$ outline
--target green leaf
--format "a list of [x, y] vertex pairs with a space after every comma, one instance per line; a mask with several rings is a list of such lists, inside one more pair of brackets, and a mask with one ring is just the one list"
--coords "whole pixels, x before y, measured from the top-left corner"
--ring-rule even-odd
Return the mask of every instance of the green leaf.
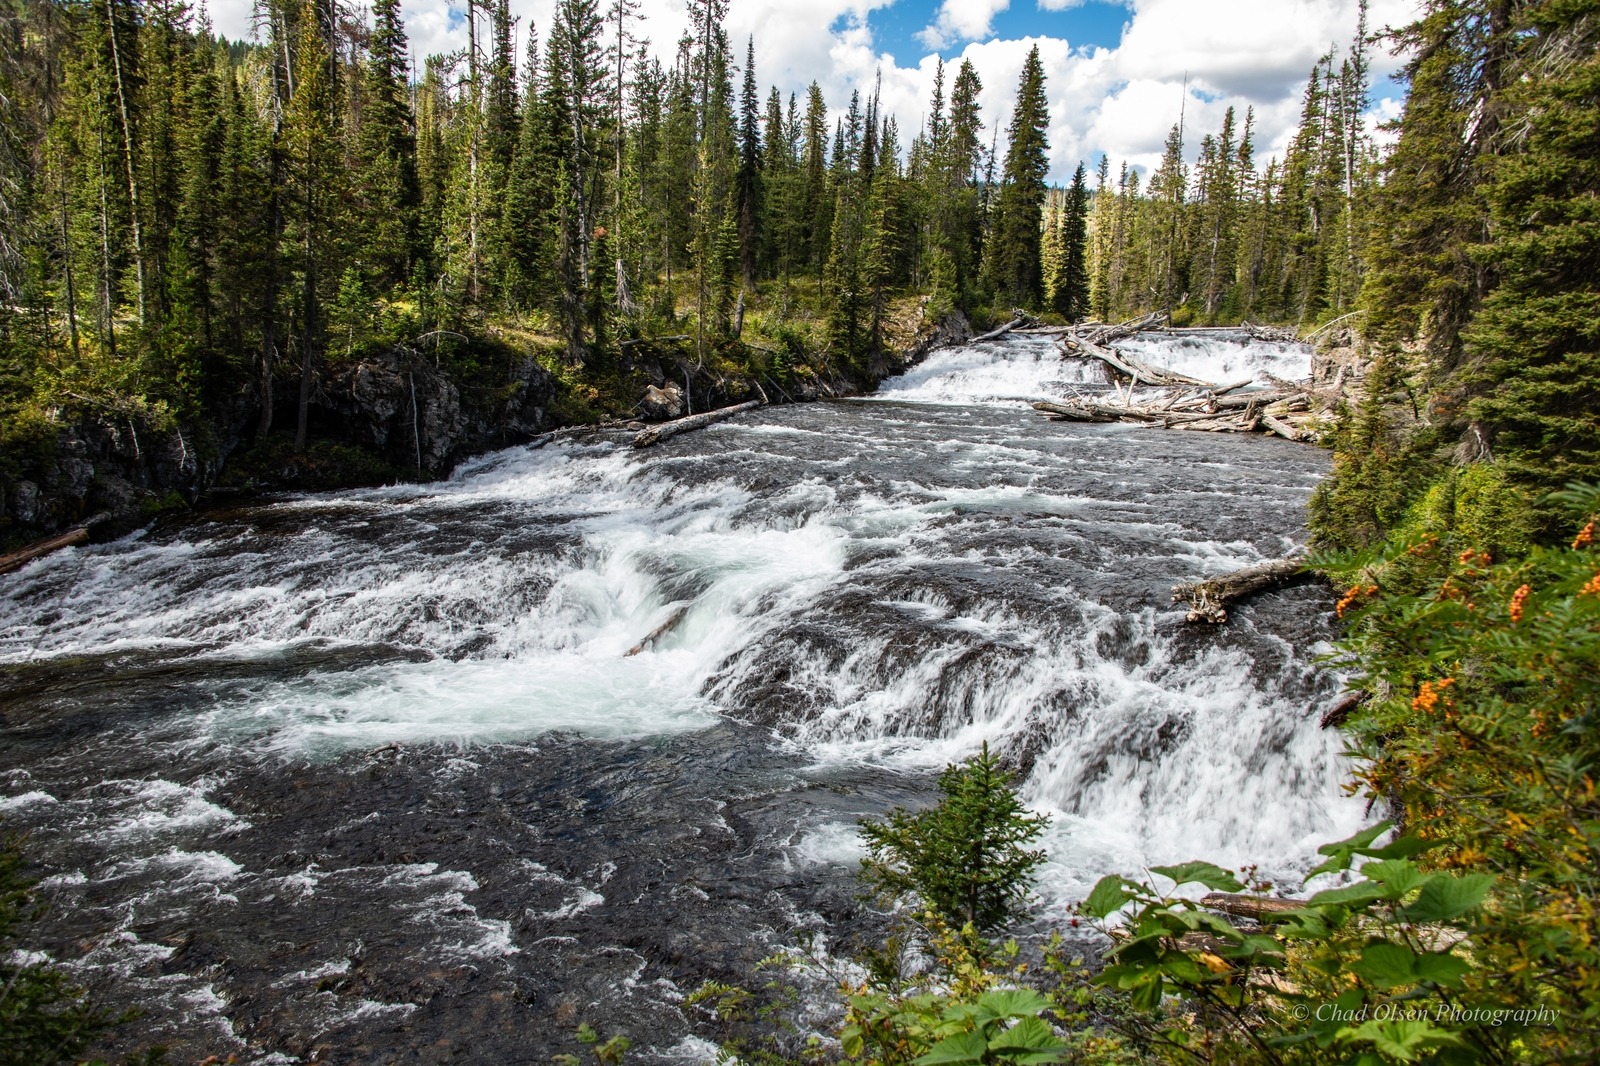
[[1037, 1015], [1050, 1007], [1050, 1001], [1032, 989], [1001, 989], [984, 992], [976, 1002], [979, 1012], [993, 1018], [1029, 1017]]
[[1437, 922], [1452, 919], [1480, 905], [1495, 880], [1493, 875], [1480, 873], [1461, 875], [1436, 874], [1429, 879], [1413, 903], [1396, 913], [1404, 920], [1414, 922]]
[[1370, 1042], [1381, 1052], [1405, 1062], [1416, 1061], [1418, 1054], [1428, 1048], [1447, 1045], [1462, 1046], [1462, 1041], [1453, 1033], [1435, 1028], [1427, 1020], [1367, 1021], [1350, 1035], [1350, 1040]]
[[988, 1048], [987, 1042], [982, 1034], [977, 1032], [968, 1032], [947, 1037], [934, 1046], [929, 1052], [914, 1060], [917, 1066], [956, 1066], [969, 1063], [981, 1063]]
[[1399, 899], [1412, 890], [1423, 885], [1428, 878], [1407, 858], [1367, 862], [1361, 869], [1361, 875], [1384, 886], [1383, 898], [1391, 900]]
[[1405, 946], [1385, 941], [1372, 941], [1364, 948], [1359, 959], [1349, 965], [1349, 970], [1383, 990], [1424, 983], [1455, 987], [1472, 968], [1471, 964], [1447, 951], [1417, 954]]
[[1471, 963], [1446, 951], [1437, 953], [1429, 953], [1419, 956], [1416, 963], [1416, 971], [1419, 979], [1444, 987], [1455, 987], [1460, 985], [1463, 979], [1473, 968]]
[[1411, 836], [1403, 836], [1381, 847], [1356, 849], [1355, 854], [1383, 860], [1408, 858], [1439, 846], [1438, 842], [1427, 841]]
[[1151, 868], [1151, 872], [1170, 878], [1178, 884], [1199, 883], [1215, 891], [1242, 891], [1244, 887], [1230, 872], [1212, 863], [1204, 861], [1192, 861], [1174, 866], [1159, 866]]
[[989, 1041], [989, 1051], [1012, 1051], [1005, 1060], [1019, 1063], [1041, 1063], [1059, 1061], [1065, 1045], [1055, 1035], [1049, 1024], [1035, 1016], [1023, 1020], [1013, 1027], [1004, 1031]]
[[1117, 911], [1133, 897], [1124, 890], [1124, 879], [1118, 875], [1107, 875], [1099, 880], [1081, 905], [1083, 913], [1093, 918], [1102, 919]]
[[1416, 955], [1407, 947], [1385, 941], [1379, 941], [1366, 945], [1359, 959], [1349, 964], [1349, 970], [1376, 987], [1387, 990], [1416, 983]]
[[1370, 847], [1371, 843], [1392, 827], [1392, 822], [1385, 820], [1363, 830], [1344, 840], [1323, 845], [1318, 848], [1318, 854], [1329, 856], [1328, 860], [1316, 867], [1307, 874], [1307, 880], [1320, 874], [1348, 870], [1356, 854]]
[[1353, 884], [1316, 893], [1306, 902], [1310, 905], [1317, 906], [1338, 904], [1349, 907], [1360, 907], [1366, 904], [1385, 897], [1384, 887], [1371, 881], [1361, 881]]

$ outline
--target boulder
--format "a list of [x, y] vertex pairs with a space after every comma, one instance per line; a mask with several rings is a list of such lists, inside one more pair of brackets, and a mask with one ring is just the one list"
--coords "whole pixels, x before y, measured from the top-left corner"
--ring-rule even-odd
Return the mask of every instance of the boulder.
[[669, 420], [681, 417], [683, 413], [683, 392], [675, 383], [667, 383], [663, 387], [649, 386], [639, 404], [639, 409], [646, 418], [653, 420]]

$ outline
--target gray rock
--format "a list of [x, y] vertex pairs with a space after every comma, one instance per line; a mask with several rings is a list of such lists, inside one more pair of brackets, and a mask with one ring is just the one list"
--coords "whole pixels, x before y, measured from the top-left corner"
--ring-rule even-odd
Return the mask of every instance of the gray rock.
[[669, 420], [681, 417], [683, 413], [683, 392], [675, 383], [667, 383], [663, 387], [649, 386], [639, 404], [639, 408], [646, 418], [654, 420]]

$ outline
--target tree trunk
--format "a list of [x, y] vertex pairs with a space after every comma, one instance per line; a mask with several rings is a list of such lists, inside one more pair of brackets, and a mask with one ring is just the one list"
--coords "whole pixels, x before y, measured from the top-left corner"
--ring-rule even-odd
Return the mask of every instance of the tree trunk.
[[1227, 605], [1264, 591], [1315, 581], [1317, 576], [1305, 568], [1304, 558], [1289, 558], [1254, 565], [1222, 577], [1202, 582], [1173, 585], [1172, 598], [1174, 602], [1189, 601], [1187, 621], [1220, 624], [1227, 620]]
[[10, 573], [32, 561], [66, 547], [82, 544], [88, 540], [90, 527], [109, 518], [110, 514], [102, 513], [89, 519], [81, 526], [49, 538], [35, 542], [16, 551], [0, 556], [0, 574]]
[[679, 434], [708, 426], [761, 406], [760, 401], [749, 401], [744, 403], [682, 418], [653, 427], [640, 433], [632, 442], [634, 448], [649, 447]]

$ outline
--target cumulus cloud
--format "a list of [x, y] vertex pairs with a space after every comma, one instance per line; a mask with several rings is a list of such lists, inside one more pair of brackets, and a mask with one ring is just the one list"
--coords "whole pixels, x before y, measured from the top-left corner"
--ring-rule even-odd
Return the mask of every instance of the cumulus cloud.
[[934, 22], [925, 27], [917, 36], [929, 49], [939, 50], [955, 42], [983, 39], [991, 35], [993, 16], [1009, 7], [1009, 0], [943, 0]]
[[[1038, 45], [1050, 104], [1051, 177], [1064, 182], [1081, 159], [1093, 167], [1102, 153], [1148, 170], [1158, 164], [1166, 133], [1182, 112], [1192, 148], [1204, 133], [1218, 130], [1226, 107], [1255, 110], [1257, 157], [1281, 155], [1293, 131], [1305, 78], [1320, 55], [1347, 46], [1355, 30], [1358, 0], [1131, 0], [1121, 39], [1114, 47], [1077, 47], [1058, 37], [993, 38], [993, 19], [1011, 0], [943, 0], [923, 39], [931, 49], [962, 41], [962, 50], [949, 65], [971, 60], [984, 85], [982, 101], [986, 135], [1005, 131], [1026, 53]], [[869, 94], [878, 80], [886, 113], [896, 115], [905, 145], [925, 122], [938, 56], [896, 57], [882, 51], [869, 26], [872, 11], [909, 0], [732, 0], [726, 27], [738, 61], [743, 62], [745, 37], [753, 35], [758, 82], [801, 94], [814, 79], [836, 113], [846, 107], [852, 90]], [[415, 56], [462, 49], [467, 37], [464, 0], [404, 0], [403, 12]], [[657, 54], [668, 60], [689, 22], [686, 0], [643, 0], [641, 33], [651, 39]], [[212, 15], [219, 31], [233, 37], [249, 36], [250, 0], [213, 0]], [[512, 0], [520, 47], [532, 25], [542, 37], [550, 24], [554, 0]], [[1371, 0], [1371, 27], [1403, 24], [1413, 17], [1417, 0]], [[1399, 62], [1380, 49], [1372, 55], [1378, 100], [1373, 120], [1393, 114], [1394, 104], [1384, 102], [1383, 80]], [[1083, 0], [1021, 0], [1047, 10], [1062, 10]]]

